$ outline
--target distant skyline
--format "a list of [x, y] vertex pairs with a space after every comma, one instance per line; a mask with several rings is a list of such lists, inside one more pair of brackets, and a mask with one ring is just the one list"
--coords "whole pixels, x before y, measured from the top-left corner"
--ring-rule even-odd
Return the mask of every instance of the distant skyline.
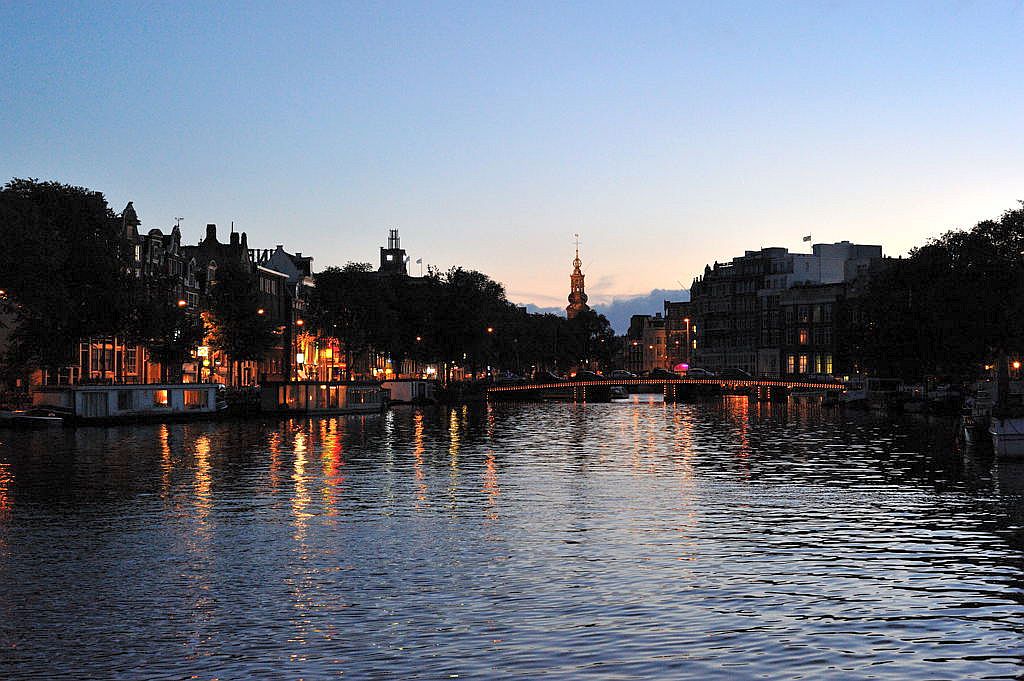
[[169, 229], [181, 215], [184, 238], [194, 244], [207, 222], [248, 232], [251, 246], [271, 249], [276, 242], [315, 257], [316, 268], [353, 261], [374, 261], [389, 228], [398, 227], [412, 261], [477, 268], [504, 283], [513, 302], [565, 308], [574, 233], [580, 233], [589, 295], [593, 304], [687, 286], [706, 264], [768, 245], [808, 251], [801, 237], [880, 244], [895, 256], [935, 235], [998, 215], [1024, 198], [1023, 49], [1024, 7], [1019, 3], [582, 3], [578, 4], [396, 3], [377, 5], [332, 2], [278, 5], [242, 3], [152, 5], [7, 3], [0, 7], [0, 127], [0, 176], [52, 179], [103, 191], [116, 211], [133, 200], [146, 228]]

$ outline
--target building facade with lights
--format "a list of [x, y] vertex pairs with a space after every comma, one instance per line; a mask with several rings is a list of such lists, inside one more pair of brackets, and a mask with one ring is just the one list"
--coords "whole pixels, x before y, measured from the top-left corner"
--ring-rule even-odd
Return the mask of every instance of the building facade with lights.
[[[808, 305], [812, 315], [816, 305], [831, 305], [833, 318], [847, 287], [867, 276], [873, 265], [883, 259], [881, 246], [856, 244], [845, 241], [829, 244], [813, 244], [811, 253], [791, 253], [785, 248], [765, 248], [758, 251], [749, 251], [727, 263], [707, 265], [702, 276], [695, 278], [691, 286], [692, 364], [714, 371], [735, 368], [757, 375], [771, 377], [817, 373], [834, 376], [839, 370], [836, 347], [841, 341], [839, 331], [825, 332], [823, 325], [818, 334], [831, 334], [829, 342], [824, 342], [825, 335], [819, 335], [820, 345], [814, 346], [814, 328], [808, 325], [825, 322], [798, 322], [802, 305]], [[812, 295], [806, 289], [825, 286]], [[814, 297], [816, 301], [800, 302], [806, 296]], [[807, 336], [801, 336], [802, 324], [806, 325]], [[790, 322], [789, 314], [797, 315]], [[801, 346], [801, 337], [808, 341]]]

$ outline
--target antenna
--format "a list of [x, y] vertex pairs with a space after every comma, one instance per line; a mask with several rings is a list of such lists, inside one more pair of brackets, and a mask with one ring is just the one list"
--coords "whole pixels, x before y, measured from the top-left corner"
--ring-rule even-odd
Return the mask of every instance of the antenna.
[[175, 217], [174, 219], [176, 224], [175, 225], [175, 226], [180, 228], [180, 225], [181, 221], [185, 218], [181, 217]]

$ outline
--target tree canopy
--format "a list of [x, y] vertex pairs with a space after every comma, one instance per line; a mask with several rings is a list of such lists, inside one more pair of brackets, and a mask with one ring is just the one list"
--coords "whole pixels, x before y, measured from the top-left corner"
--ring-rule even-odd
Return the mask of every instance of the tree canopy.
[[1001, 352], [1020, 352], [1024, 345], [1024, 208], [1005, 211], [998, 220], [982, 220], [969, 230], [950, 231], [914, 250], [906, 258], [893, 261], [872, 277], [863, 296], [857, 301], [851, 332], [865, 367], [877, 374], [917, 379], [931, 375], [963, 379], [976, 375], [982, 365]]

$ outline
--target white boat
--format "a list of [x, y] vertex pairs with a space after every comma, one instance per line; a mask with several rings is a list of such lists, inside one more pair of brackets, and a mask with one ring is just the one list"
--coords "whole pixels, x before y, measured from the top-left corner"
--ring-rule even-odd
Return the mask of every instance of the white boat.
[[989, 432], [992, 438], [993, 447], [995, 454], [998, 458], [1019, 458], [1024, 457], [1024, 417], [1018, 416], [1010, 416], [1002, 418], [992, 415], [989, 425]]
[[0, 411], [0, 427], [5, 426], [19, 428], [28, 428], [58, 426], [63, 425], [66, 415], [57, 411], [39, 408], [34, 408], [28, 410]]

